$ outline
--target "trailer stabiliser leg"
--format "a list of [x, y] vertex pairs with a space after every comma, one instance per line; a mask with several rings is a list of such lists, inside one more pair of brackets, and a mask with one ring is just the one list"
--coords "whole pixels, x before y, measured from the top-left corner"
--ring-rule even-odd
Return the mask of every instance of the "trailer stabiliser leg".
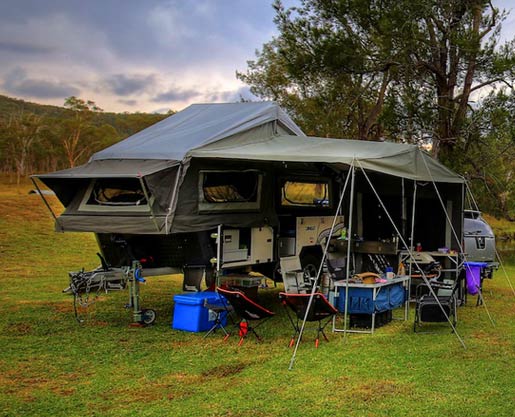
[[146, 282], [146, 281], [141, 274], [142, 267], [140, 261], [133, 261], [131, 266], [128, 270], [127, 275], [127, 279], [129, 287], [129, 304], [125, 307], [133, 309], [133, 325], [149, 325], [153, 324], [156, 318], [156, 312], [151, 309], [140, 309], [140, 290], [139, 285]]

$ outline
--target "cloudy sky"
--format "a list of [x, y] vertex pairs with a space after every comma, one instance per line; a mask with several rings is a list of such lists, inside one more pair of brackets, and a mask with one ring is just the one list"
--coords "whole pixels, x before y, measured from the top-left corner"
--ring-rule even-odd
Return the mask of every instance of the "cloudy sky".
[[[251, 98], [248, 88], [236, 79], [235, 70], [246, 70], [246, 60], [254, 58], [254, 51], [276, 34], [273, 18], [272, 0], [11, 0], [0, 0], [0, 94], [21, 98], [40, 103], [62, 105], [65, 97], [73, 95], [92, 100], [106, 111], [165, 111], [169, 109], [180, 110], [193, 102], [218, 102], [238, 100], [240, 96]], [[515, 32], [514, 12], [504, 24], [504, 35], [512, 37]], [[496, 6], [515, 9], [515, 0], [493, 0]], [[296, 0], [289, 0], [285, 4], [292, 4]]]

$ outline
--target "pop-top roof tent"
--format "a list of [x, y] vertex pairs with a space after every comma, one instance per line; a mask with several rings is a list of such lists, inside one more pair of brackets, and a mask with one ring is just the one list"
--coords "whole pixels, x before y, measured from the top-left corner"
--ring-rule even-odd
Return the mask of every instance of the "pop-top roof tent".
[[[90, 231], [102, 233], [166, 234], [177, 231], [188, 231], [188, 222], [176, 222], [174, 216], [180, 193], [198, 194], [198, 190], [180, 190], [191, 163], [195, 161], [208, 164], [212, 161], [250, 161], [262, 164], [288, 162], [325, 163], [344, 170], [354, 161], [359, 161], [363, 168], [375, 172], [416, 181], [430, 181], [452, 184], [462, 184], [464, 180], [414, 145], [307, 137], [277, 104], [270, 102], [191, 105], [186, 109], [159, 122], [114, 145], [94, 154], [87, 164], [74, 168], [36, 176], [54, 191], [67, 210], [56, 220], [56, 231]], [[122, 210], [111, 209], [108, 214], [104, 212], [87, 213], [81, 210], [86, 191], [93, 178], [132, 178], [140, 181], [154, 200], [150, 217], [148, 212], [129, 213]], [[211, 215], [212, 220], [191, 225], [192, 230], [206, 230], [220, 220]]]

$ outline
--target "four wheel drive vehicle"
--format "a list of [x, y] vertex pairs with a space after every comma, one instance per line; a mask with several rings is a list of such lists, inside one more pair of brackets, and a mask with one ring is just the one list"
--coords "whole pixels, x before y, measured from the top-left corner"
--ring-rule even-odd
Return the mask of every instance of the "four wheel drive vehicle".
[[486, 268], [483, 268], [483, 277], [492, 278], [493, 272], [499, 265], [497, 261], [496, 255], [495, 236], [490, 226], [482, 216], [480, 211], [474, 210], [464, 210], [464, 250], [466, 255], [467, 261], [474, 262], [483, 262], [487, 263]]

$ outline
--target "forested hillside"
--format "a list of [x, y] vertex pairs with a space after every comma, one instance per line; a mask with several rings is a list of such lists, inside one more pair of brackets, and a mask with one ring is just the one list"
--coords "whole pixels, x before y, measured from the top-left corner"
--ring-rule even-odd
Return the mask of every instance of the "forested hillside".
[[73, 97], [67, 98], [64, 107], [37, 104], [0, 95], [0, 156], [1, 170], [17, 179], [33, 173], [50, 171], [72, 167], [86, 162], [91, 154], [112, 144], [163, 119], [169, 115], [138, 113], [116, 113], [104, 112], [93, 102]]

